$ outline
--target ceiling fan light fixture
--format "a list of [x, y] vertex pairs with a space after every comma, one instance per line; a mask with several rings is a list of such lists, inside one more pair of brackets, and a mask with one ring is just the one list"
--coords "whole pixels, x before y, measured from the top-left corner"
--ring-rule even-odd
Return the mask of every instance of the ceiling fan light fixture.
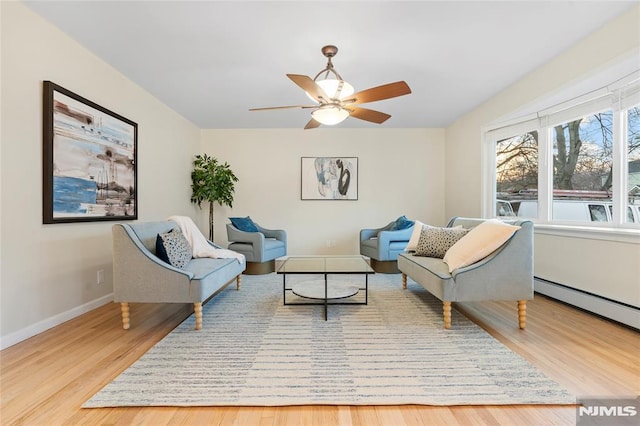
[[[315, 81], [316, 84], [322, 88], [322, 89], [329, 98], [333, 100], [337, 100], [351, 95], [355, 92], [353, 86], [344, 80], [330, 79], [321, 80]], [[304, 93], [312, 100], [315, 101], [315, 98], [307, 92]], [[340, 88], [341, 83], [342, 85], [341, 91]]]
[[349, 112], [345, 109], [338, 106], [330, 105], [326, 105], [319, 108], [312, 112], [313, 119], [324, 125], [334, 125], [339, 123], [345, 120], [349, 116]]

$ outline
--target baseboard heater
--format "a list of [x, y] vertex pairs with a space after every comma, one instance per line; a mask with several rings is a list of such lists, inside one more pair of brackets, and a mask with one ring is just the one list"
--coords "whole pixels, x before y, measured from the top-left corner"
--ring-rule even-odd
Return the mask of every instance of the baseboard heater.
[[640, 331], [640, 308], [628, 304], [603, 297], [598, 295], [557, 283], [536, 277], [534, 279], [534, 288], [536, 292], [606, 318], [620, 323]]

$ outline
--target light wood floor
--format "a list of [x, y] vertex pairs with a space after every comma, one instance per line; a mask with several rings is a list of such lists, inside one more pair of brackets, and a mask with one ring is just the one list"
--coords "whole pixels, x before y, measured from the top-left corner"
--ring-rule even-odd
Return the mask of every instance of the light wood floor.
[[[80, 425], [178, 424], [185, 425], [394, 425], [575, 425], [575, 406], [464, 406], [442, 407], [420, 406], [341, 406], [153, 408], [80, 409], [83, 402], [112, 380], [191, 313], [188, 305], [131, 304], [131, 329], [126, 331], [121, 328], [119, 305], [109, 304], [0, 352], [1, 374], [1, 400], [0, 423], [4, 425]], [[517, 303], [496, 302], [453, 305], [502, 342], [579, 397], [596, 396], [632, 396], [640, 394], [640, 333], [541, 296], [528, 303], [527, 330], [517, 329]], [[397, 291], [402, 291], [399, 274]]]

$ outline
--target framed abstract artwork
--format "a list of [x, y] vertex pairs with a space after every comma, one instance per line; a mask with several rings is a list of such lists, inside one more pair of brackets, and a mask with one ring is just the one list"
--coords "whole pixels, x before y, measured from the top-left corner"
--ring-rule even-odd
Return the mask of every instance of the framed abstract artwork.
[[49, 81], [44, 81], [43, 90], [43, 224], [117, 220], [137, 220], [137, 124], [70, 91]]
[[301, 200], [358, 200], [358, 157], [301, 157]]

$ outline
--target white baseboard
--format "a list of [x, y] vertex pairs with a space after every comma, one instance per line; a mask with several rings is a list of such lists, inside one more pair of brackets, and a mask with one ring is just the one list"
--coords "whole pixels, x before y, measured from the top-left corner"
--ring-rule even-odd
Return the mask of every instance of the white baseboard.
[[36, 335], [90, 311], [113, 301], [113, 293], [109, 294], [54, 316], [46, 319], [22, 329], [4, 336], [0, 336], [0, 350], [7, 348]]
[[535, 291], [539, 293], [561, 301], [601, 316], [640, 330], [640, 309], [605, 298], [548, 281], [535, 278], [534, 284]]

